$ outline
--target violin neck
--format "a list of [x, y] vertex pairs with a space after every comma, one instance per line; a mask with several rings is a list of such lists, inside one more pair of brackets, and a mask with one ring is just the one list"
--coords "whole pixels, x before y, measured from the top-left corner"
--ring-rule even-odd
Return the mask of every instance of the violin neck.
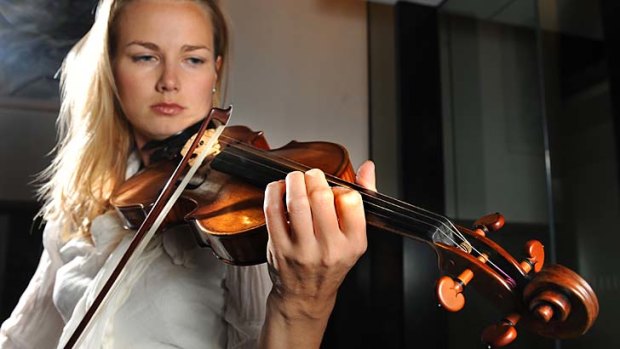
[[[374, 227], [431, 244], [438, 242], [451, 246], [456, 245], [453, 233], [454, 225], [445, 217], [388, 196], [369, 190], [358, 185], [326, 173], [327, 181], [333, 186], [340, 186], [353, 189], [360, 193], [364, 202], [367, 223]], [[266, 155], [264, 151], [241, 143], [227, 146], [211, 161], [211, 168], [224, 173], [242, 178], [259, 187], [265, 187], [268, 183], [283, 179], [289, 172], [310, 170], [308, 166], [287, 159]]]

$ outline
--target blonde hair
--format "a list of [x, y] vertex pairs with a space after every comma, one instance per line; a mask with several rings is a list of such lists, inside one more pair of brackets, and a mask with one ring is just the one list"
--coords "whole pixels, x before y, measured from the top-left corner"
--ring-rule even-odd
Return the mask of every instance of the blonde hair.
[[[39, 198], [44, 203], [41, 212], [44, 220], [61, 220], [61, 236], [65, 239], [78, 236], [90, 237], [90, 224], [93, 218], [110, 209], [109, 200], [112, 193], [125, 180], [126, 162], [133, 145], [133, 138], [131, 127], [120, 108], [111, 63], [115, 44], [116, 20], [123, 7], [132, 0], [100, 0], [92, 28], [69, 52], [63, 63], [60, 83], [61, 91], [61, 105], [57, 122], [58, 132], [58, 143], [55, 149], [55, 156], [50, 166], [40, 174], [38, 179], [42, 184], [38, 190]], [[218, 105], [221, 99], [222, 83], [228, 51], [228, 36], [227, 21], [215, 0], [196, 1], [204, 5], [211, 17], [214, 30], [215, 57], [222, 57], [222, 66], [218, 72], [217, 91], [214, 97], [214, 105]]]

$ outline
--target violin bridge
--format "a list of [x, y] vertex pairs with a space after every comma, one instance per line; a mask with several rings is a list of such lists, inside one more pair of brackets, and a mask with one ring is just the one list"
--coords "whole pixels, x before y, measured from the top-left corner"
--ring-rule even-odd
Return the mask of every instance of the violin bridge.
[[[193, 167], [195, 160], [209, 142], [209, 141], [214, 135], [216, 131], [215, 129], [207, 129], [204, 133], [199, 142], [197, 147], [191, 155], [189, 161], [189, 165]], [[221, 147], [218, 141], [208, 150], [207, 157], [211, 159], [216, 156], [221, 152]], [[185, 144], [181, 151], [181, 156], [185, 157], [195, 139], [196, 135], [193, 135]]]

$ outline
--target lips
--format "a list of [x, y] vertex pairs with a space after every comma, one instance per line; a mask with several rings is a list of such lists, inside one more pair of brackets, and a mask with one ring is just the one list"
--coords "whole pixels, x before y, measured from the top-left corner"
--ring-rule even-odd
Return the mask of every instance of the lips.
[[151, 109], [156, 113], [161, 115], [172, 116], [176, 115], [182, 112], [185, 108], [177, 104], [173, 103], [159, 103], [151, 106]]

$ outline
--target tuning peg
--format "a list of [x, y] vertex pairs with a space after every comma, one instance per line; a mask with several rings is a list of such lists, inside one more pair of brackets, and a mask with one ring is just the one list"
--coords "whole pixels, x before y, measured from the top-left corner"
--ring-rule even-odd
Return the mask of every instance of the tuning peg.
[[532, 269], [537, 273], [543, 268], [545, 259], [544, 246], [539, 241], [535, 240], [529, 240], [525, 245], [525, 251], [526, 259], [520, 263], [520, 265], [527, 275]]
[[460, 311], [463, 307], [465, 303], [465, 298], [462, 292], [464, 291], [464, 287], [470, 282], [474, 275], [470, 269], [467, 269], [456, 278], [456, 279], [449, 276], [444, 276], [439, 279], [436, 286], [437, 297], [440, 305], [449, 311], [454, 312]]
[[516, 325], [520, 319], [520, 314], [514, 313], [507, 316], [498, 323], [488, 326], [483, 332], [481, 337], [483, 342], [487, 345], [489, 349], [502, 347], [512, 343], [516, 339], [517, 335]]
[[[449, 276], [444, 276], [439, 279], [436, 285], [436, 291], [438, 300], [441, 306], [452, 312], [456, 312], [462, 309], [465, 303], [465, 299], [462, 293], [469, 282], [473, 279], [474, 275], [473, 271], [469, 269], [465, 269], [456, 279]], [[476, 258], [482, 263], [486, 263], [488, 261], [488, 257], [486, 254], [482, 254]]]
[[505, 225], [505, 220], [502, 214], [498, 213], [492, 213], [494, 214], [489, 214], [482, 217], [474, 222], [474, 228], [480, 229], [486, 233], [490, 232], [494, 232], [499, 230]]

